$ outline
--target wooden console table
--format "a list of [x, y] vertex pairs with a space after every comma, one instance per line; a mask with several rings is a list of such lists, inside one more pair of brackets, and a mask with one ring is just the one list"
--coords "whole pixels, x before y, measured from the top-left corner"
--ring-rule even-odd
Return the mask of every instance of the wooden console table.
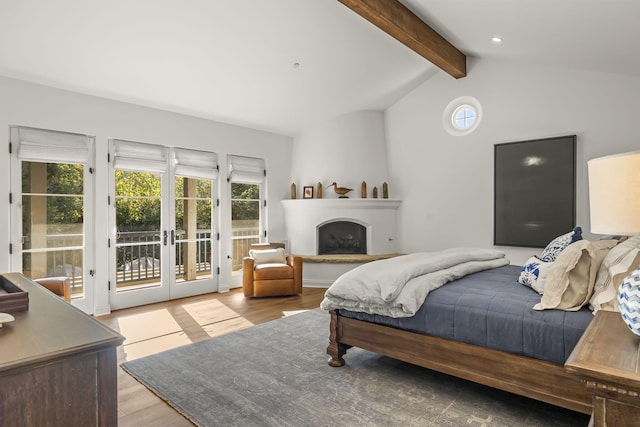
[[565, 368], [584, 379], [587, 390], [593, 395], [593, 413], [590, 424], [597, 427], [611, 426], [620, 427], [640, 426], [640, 337], [632, 333], [624, 323], [619, 313], [615, 312], [599, 311], [579, 341], [565, 364]]
[[117, 363], [116, 348], [124, 338], [98, 321], [87, 315], [19, 273], [7, 273], [2, 276], [29, 293], [29, 310], [12, 313], [16, 321], [4, 325], [0, 330], [0, 426], [117, 426]]

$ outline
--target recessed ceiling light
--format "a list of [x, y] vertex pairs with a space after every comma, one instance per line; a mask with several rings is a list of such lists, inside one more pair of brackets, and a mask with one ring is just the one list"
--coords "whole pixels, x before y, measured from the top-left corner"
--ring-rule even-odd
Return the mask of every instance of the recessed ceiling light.
[[495, 36], [491, 38], [494, 43], [500, 43], [504, 40], [501, 37]]

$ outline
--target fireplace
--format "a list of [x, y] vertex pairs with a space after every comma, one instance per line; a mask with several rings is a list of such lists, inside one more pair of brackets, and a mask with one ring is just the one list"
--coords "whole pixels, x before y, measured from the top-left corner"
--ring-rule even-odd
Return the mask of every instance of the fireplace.
[[367, 254], [366, 226], [350, 221], [342, 221], [335, 221], [324, 224], [318, 227], [318, 255], [339, 254]]
[[[290, 253], [305, 256], [329, 255], [330, 253], [339, 254], [376, 255], [397, 253], [396, 241], [397, 227], [397, 210], [400, 204], [400, 200], [386, 199], [341, 199], [337, 198], [315, 199], [295, 199], [282, 201], [286, 211], [287, 239], [290, 243]], [[328, 240], [324, 245], [319, 242], [322, 226], [340, 222], [347, 222], [358, 227], [354, 230], [336, 230], [326, 229], [334, 236], [334, 240], [342, 239], [341, 248], [336, 248], [337, 244], [329, 235]], [[329, 252], [338, 249], [348, 252]], [[359, 243], [354, 242], [359, 239]]]

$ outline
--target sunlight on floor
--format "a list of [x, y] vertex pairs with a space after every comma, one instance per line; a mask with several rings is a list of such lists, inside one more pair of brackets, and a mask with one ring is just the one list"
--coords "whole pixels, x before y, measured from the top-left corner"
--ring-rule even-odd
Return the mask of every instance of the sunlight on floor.
[[238, 317], [222, 322], [203, 326], [203, 330], [211, 337], [218, 336], [248, 328], [255, 325], [253, 323], [242, 317]]
[[182, 331], [183, 330], [166, 308], [154, 311], [122, 317], [117, 320], [117, 330], [126, 337], [124, 345], [128, 345], [160, 336], [166, 335]]
[[183, 305], [184, 310], [195, 320], [210, 337], [222, 335], [233, 331], [247, 328], [255, 324], [242, 317], [231, 308], [217, 300], [210, 300]]
[[[149, 355], [195, 342], [207, 337], [214, 337], [253, 326], [254, 324], [226, 305], [217, 300], [209, 300], [176, 305], [171, 307], [120, 317], [109, 325], [117, 330], [126, 338], [123, 344], [122, 349], [125, 360], [132, 360]], [[290, 314], [298, 312], [293, 310]]]
[[303, 313], [309, 310], [293, 310], [291, 311], [283, 311], [283, 317], [286, 317], [291, 316], [297, 314]]
[[181, 306], [198, 324], [202, 326], [241, 316], [239, 314], [224, 304], [217, 300], [210, 300], [208, 301], [204, 301], [187, 304]]
[[163, 351], [175, 348], [192, 343], [192, 341], [188, 338], [184, 332], [180, 332], [162, 336], [148, 340], [123, 346], [124, 355], [126, 360], [128, 361], [143, 357]]

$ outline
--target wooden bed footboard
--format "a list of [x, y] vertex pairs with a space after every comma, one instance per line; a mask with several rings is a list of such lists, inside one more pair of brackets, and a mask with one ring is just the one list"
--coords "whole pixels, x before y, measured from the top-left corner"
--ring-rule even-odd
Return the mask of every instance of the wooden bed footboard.
[[339, 367], [345, 364], [343, 357], [350, 347], [357, 347], [440, 372], [586, 414], [592, 414], [592, 396], [587, 392], [584, 382], [578, 377], [566, 371], [562, 365], [454, 341], [420, 334], [341, 316], [334, 309], [331, 314], [329, 343], [327, 350], [330, 366]]

